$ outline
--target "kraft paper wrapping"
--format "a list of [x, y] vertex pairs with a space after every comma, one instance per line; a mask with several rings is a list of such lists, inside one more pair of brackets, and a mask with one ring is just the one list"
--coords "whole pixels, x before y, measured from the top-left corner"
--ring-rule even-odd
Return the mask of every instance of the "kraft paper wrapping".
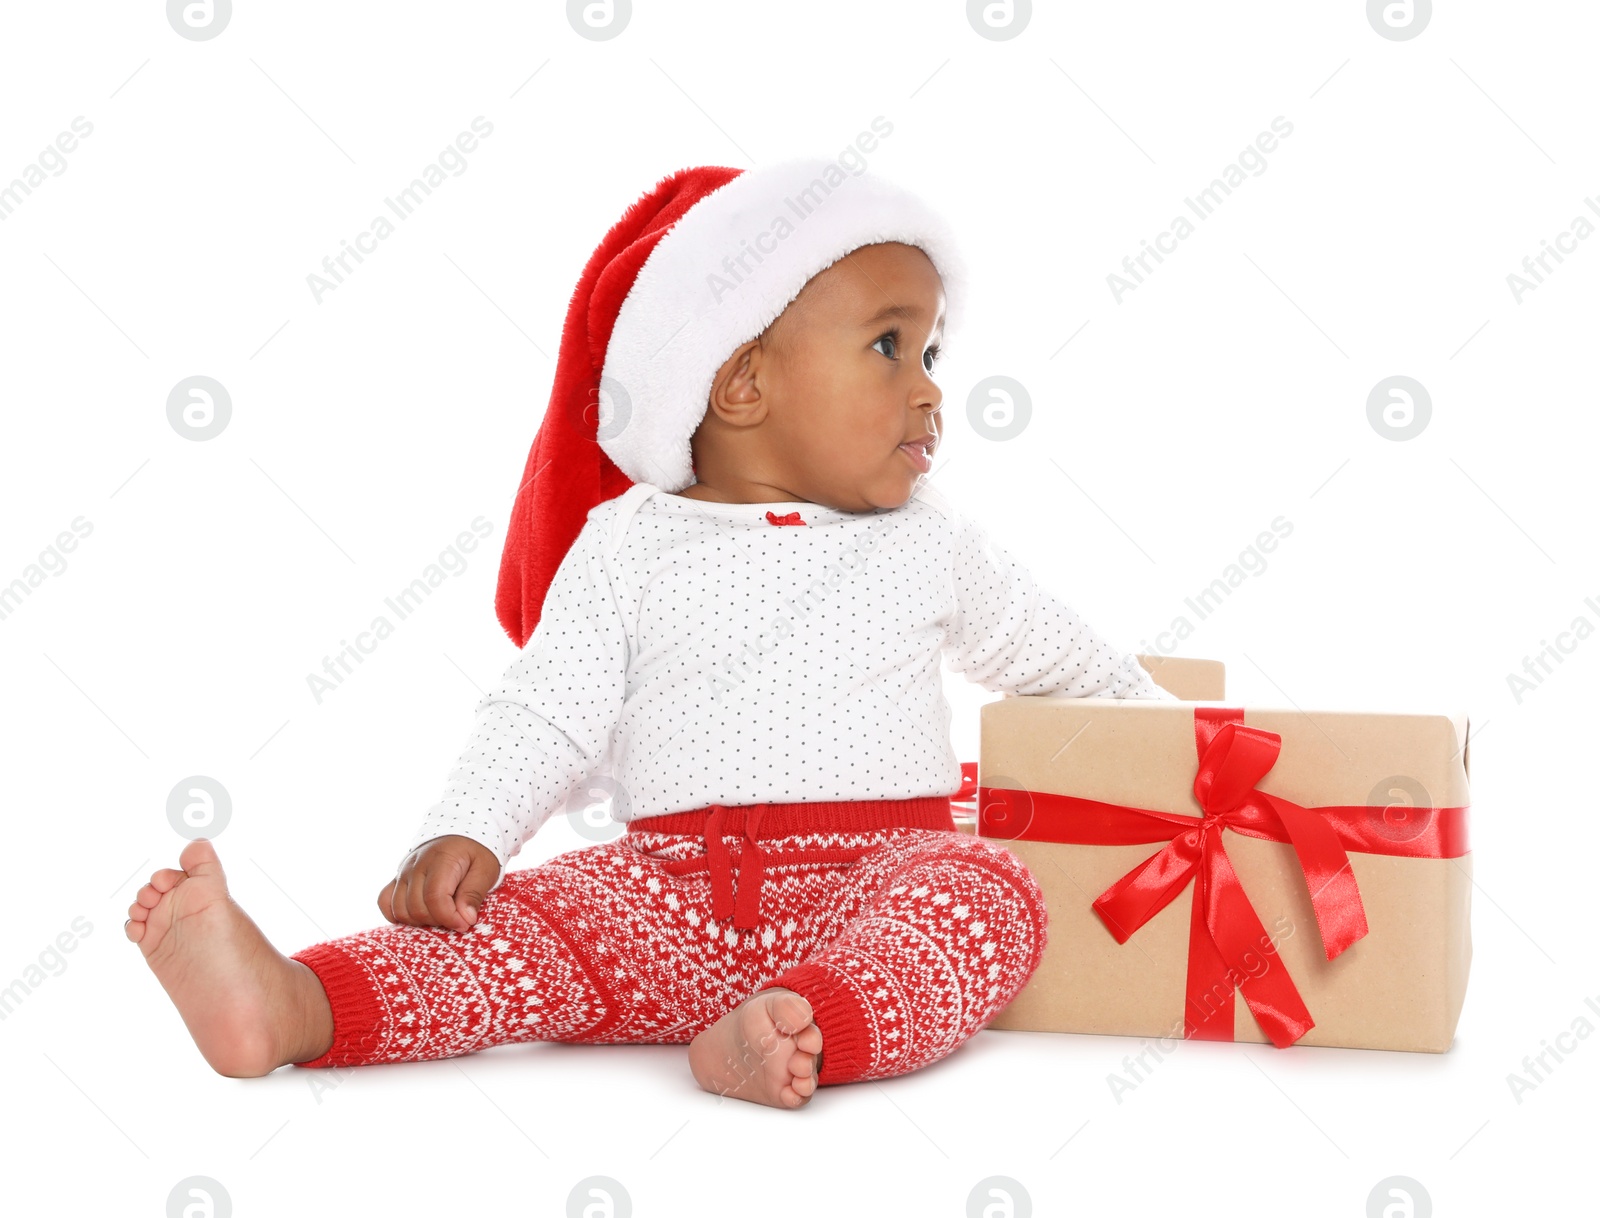
[[[1293, 847], [1228, 831], [1222, 839], [1241, 883], [1316, 1023], [1296, 1044], [1444, 1052], [1453, 1041], [1470, 966], [1470, 854], [1454, 858], [1408, 858], [1350, 851], [1349, 857], [1369, 923], [1369, 934], [1328, 962]], [[1037, 972], [988, 1027], [1158, 1037], [1182, 1037], [1191, 904], [1188, 888], [1120, 946], [1090, 905], [1097, 896], [1160, 848], [1160, 844], [1102, 846], [1007, 840], [1002, 843], [1029, 867], [1047, 897], [1050, 918], [1047, 948]], [[1193, 704], [1011, 696], [981, 707], [979, 785], [1054, 793], [1201, 817], [1192, 789], [1197, 764]], [[1466, 716], [1244, 708], [1243, 723], [1280, 734], [1282, 753], [1257, 788], [1303, 805], [1371, 805], [1380, 821], [1388, 804], [1462, 808], [1469, 804]], [[1235, 999], [1235, 1041], [1268, 1041], [1241, 997]]]
[[1224, 698], [1225, 669], [1221, 661], [1200, 658], [1138, 654], [1136, 658], [1151, 676], [1154, 682], [1179, 699], [1190, 701]]

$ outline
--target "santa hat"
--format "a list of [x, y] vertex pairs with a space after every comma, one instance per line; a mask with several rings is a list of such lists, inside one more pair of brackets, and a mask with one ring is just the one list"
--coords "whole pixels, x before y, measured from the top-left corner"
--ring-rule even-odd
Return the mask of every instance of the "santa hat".
[[964, 298], [965, 272], [953, 236], [943, 219], [915, 195], [865, 170], [852, 172], [831, 158], [800, 158], [750, 170], [713, 166], [690, 167], [664, 177], [611, 227], [583, 269], [565, 318], [550, 400], [530, 452], [508, 524], [496, 595], [498, 620], [520, 648], [536, 628], [550, 581], [593, 508], [643, 481], [675, 494], [694, 482], [690, 441], [707, 409], [713, 377], [736, 348], [761, 333], [818, 273], [860, 246], [897, 241], [923, 249], [941, 275], [946, 296], [945, 336], [952, 334]]

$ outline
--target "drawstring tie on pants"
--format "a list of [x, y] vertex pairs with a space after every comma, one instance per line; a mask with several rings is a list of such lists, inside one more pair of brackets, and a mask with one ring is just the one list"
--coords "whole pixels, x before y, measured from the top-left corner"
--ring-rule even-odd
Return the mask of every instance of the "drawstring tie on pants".
[[[734, 805], [711, 804], [695, 810], [641, 818], [628, 822], [628, 833], [684, 833], [703, 839], [704, 853], [696, 857], [664, 860], [659, 864], [668, 874], [682, 875], [704, 869], [709, 875], [712, 919], [744, 930], [760, 927], [762, 889], [768, 868], [786, 864], [854, 864], [877, 844], [803, 846], [773, 850], [762, 847], [758, 839], [763, 829], [768, 838], [820, 833], [823, 837], [868, 833], [899, 827], [955, 831], [948, 795], [887, 800], [799, 802]], [[737, 869], [725, 836], [743, 835]]]
[[727, 809], [722, 804], [713, 804], [705, 822], [704, 838], [708, 863], [708, 876], [711, 887], [713, 917], [725, 923], [731, 915], [736, 927], [753, 928], [759, 925], [759, 906], [766, 856], [757, 839], [761, 817], [767, 805], [760, 802], [746, 809], [737, 896], [731, 855], [721, 832]]

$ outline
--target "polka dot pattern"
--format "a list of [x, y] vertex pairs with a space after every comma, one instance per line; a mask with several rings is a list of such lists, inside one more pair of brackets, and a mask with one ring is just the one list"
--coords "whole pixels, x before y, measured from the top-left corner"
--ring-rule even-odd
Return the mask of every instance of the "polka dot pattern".
[[589, 775], [614, 783], [613, 817], [625, 821], [709, 805], [904, 798], [951, 794], [961, 786], [940, 662], [991, 691], [1028, 695], [1171, 699], [1132, 656], [1113, 647], [994, 541], [983, 526], [926, 483], [900, 508], [852, 513], [808, 503], [728, 504], [701, 502], [642, 484], [595, 507], [553, 578], [538, 627], [495, 689], [480, 701], [467, 745], [406, 851], [445, 833], [468, 836], [492, 849], [503, 867], [552, 813], [591, 803]]

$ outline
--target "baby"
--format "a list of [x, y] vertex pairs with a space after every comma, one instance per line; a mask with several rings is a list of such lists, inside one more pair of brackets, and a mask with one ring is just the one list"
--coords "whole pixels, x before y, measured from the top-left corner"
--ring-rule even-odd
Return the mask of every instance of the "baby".
[[[481, 703], [467, 748], [377, 903], [388, 925], [281, 955], [230, 896], [214, 844], [198, 838], [136, 894], [126, 926], [213, 1069], [232, 1077], [262, 1076], [286, 1064], [315, 1067], [443, 1058], [514, 1042], [687, 1043], [692, 1078], [710, 1092], [788, 1109], [806, 1104], [818, 1086], [899, 1075], [946, 1057], [1007, 1006], [1038, 965], [1048, 931], [1042, 892], [1005, 847], [955, 830], [949, 803], [961, 781], [940, 680], [941, 661], [991, 690], [1023, 695], [1167, 698], [1133, 657], [1112, 648], [925, 480], [941, 436], [937, 359], [962, 284], [949, 231], [914, 195], [834, 162], [803, 160], [745, 172], [705, 166], [666, 177], [618, 221], [587, 265], [568, 314], [553, 392], [508, 529], [496, 609], [522, 653]], [[623, 835], [512, 873], [505, 866], [553, 812], [583, 807], [601, 774]]]

